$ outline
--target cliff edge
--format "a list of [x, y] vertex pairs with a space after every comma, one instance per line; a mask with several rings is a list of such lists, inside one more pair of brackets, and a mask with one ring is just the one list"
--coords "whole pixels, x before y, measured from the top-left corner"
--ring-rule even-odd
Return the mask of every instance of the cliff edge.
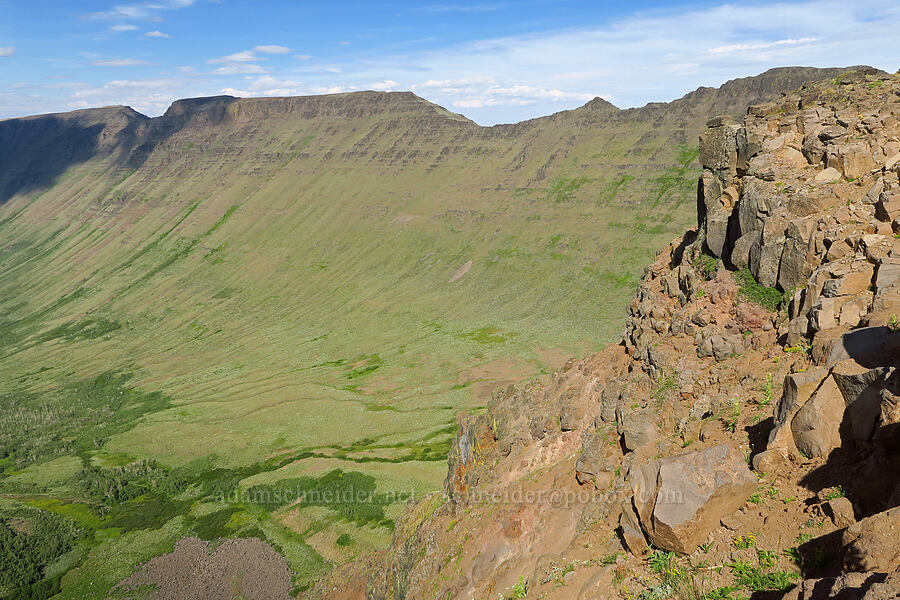
[[900, 77], [861, 68], [750, 108], [742, 124], [725, 117], [711, 119], [700, 138], [700, 159], [704, 169], [698, 185], [698, 226], [660, 252], [641, 280], [621, 342], [583, 360], [570, 362], [551, 377], [498, 391], [483, 412], [463, 417], [451, 451], [445, 490], [411, 503], [388, 550], [336, 569], [306, 596], [334, 598], [670, 598], [897, 598], [900, 591], [900, 472], [900, 321]]

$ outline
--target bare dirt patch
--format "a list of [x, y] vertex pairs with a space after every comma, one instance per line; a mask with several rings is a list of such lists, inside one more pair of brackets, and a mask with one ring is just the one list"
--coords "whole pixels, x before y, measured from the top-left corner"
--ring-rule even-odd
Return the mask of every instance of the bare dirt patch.
[[210, 543], [194, 538], [184, 538], [177, 543], [173, 552], [150, 560], [135, 574], [116, 585], [112, 590], [116, 598], [128, 597], [128, 592], [135, 592], [144, 597], [148, 586], [156, 586], [156, 591], [150, 599], [183, 600], [231, 600], [236, 597], [252, 598], [256, 600], [285, 600], [290, 598], [291, 582], [290, 573], [283, 557], [265, 542], [254, 538], [225, 540], [211, 553]]
[[461, 266], [448, 281], [450, 283], [454, 283], [465, 275], [473, 265], [473, 261], [470, 260]]

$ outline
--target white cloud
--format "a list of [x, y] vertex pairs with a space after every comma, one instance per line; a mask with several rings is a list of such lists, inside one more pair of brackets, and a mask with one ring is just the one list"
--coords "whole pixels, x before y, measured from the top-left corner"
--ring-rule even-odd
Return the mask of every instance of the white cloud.
[[213, 73], [217, 75], [232, 75], [265, 73], [267, 70], [257, 64], [229, 64], [215, 69]]
[[508, 6], [504, 3], [495, 3], [491, 4], [457, 5], [440, 4], [423, 6], [414, 10], [422, 12], [447, 13], [452, 12], [489, 12], [503, 10]]
[[208, 60], [207, 63], [211, 64], [222, 63], [231, 63], [254, 62], [260, 59], [253, 50], [246, 50], [217, 58]]
[[93, 66], [112, 67], [127, 67], [150, 66], [155, 66], [155, 64], [143, 60], [126, 58], [122, 58], [118, 59], [112, 59], [96, 60], [91, 63]]
[[190, 82], [179, 78], [157, 78], [139, 80], [125, 79], [113, 80], [99, 86], [80, 84], [65, 106], [67, 110], [107, 105], [128, 105], [143, 113], [152, 115], [161, 114], [175, 99], [197, 95], [213, 95], [214, 89], [193, 90], [191, 94]]
[[268, 54], [286, 54], [292, 51], [288, 47], [277, 45], [258, 45], [253, 49], [257, 52]]
[[898, 67], [894, 41], [900, 22], [900, 4], [863, 0], [851, 3], [834, 0], [811, 0], [804, 2], [726, 4], [684, 11], [672, 10], [636, 13], [600, 26], [550, 31], [478, 41], [411, 55], [370, 58], [342, 65], [343, 76], [331, 82], [386, 80], [398, 81], [401, 89], [410, 89], [441, 105], [471, 109], [465, 114], [479, 122], [516, 121], [576, 106], [595, 96], [614, 98], [621, 107], [639, 106], [648, 102], [672, 100], [700, 86], [717, 86], [732, 78], [754, 75], [776, 66], [806, 65], [819, 67], [870, 64], [892, 72]]
[[[269, 45], [260, 45], [251, 50], [245, 50], [217, 58], [212, 59], [205, 61], [209, 64], [219, 64], [234, 65], [244, 63], [252, 63], [265, 59], [256, 53], [269, 54], [282, 54], [289, 53], [291, 49], [283, 46]], [[237, 73], [242, 71], [233, 70], [232, 73]], [[260, 69], [260, 67], [253, 65], [253, 68]], [[260, 71], [243, 71], [246, 72], [262, 72]]]
[[155, 18], [159, 12], [174, 10], [190, 7], [198, 1], [196, 0], [156, 0], [152, 2], [143, 2], [125, 5], [117, 5], [108, 10], [93, 12], [85, 15], [86, 18], [108, 20], [146, 20]]
[[790, 38], [766, 43], [740, 44], [736, 44], [721, 46], [707, 50], [707, 53], [714, 54], [721, 54], [734, 52], [772, 48], [779, 46], [803, 44], [809, 44], [818, 40], [812, 37], [807, 38], [793, 39]]
[[396, 81], [390, 80], [386, 80], [382, 81], [376, 82], [369, 84], [369, 89], [376, 91], [392, 91], [397, 90], [400, 84]]
[[[900, 4], [881, 0], [819, 0], [733, 3], [689, 9], [673, 8], [633, 13], [609, 22], [470, 42], [396, 55], [372, 49], [323, 64], [302, 53], [283, 67], [263, 45], [208, 61], [214, 68], [212, 73], [190, 72], [167, 65], [173, 73], [185, 73], [182, 83], [163, 92], [189, 96], [216, 93], [225, 88], [251, 95], [334, 93], [366, 89], [410, 89], [439, 104], [466, 110], [466, 115], [481, 123], [516, 121], [576, 106], [595, 96], [613, 99], [618, 106], [627, 107], [674, 99], [700, 86], [717, 86], [732, 78], [757, 74], [771, 67], [792, 65], [831, 66], [870, 64], [891, 71], [897, 70], [896, 33], [900, 25]], [[112, 23], [128, 22], [127, 14], [153, 18], [180, 5], [191, 5], [189, 0], [132, 0], [131, 4], [115, 7], [103, 15], [119, 14]], [[107, 86], [96, 101], [114, 102], [121, 88]], [[22, 100], [18, 106], [45, 106], [42, 102]], [[123, 98], [139, 98], [131, 86]], [[4, 100], [0, 107], [17, 106], [12, 100]], [[100, 62], [103, 57], [91, 56], [85, 60]]]
[[0, 57], [8, 57], [14, 54], [16, 50], [15, 46], [0, 46]]
[[158, 30], [155, 30], [144, 33], [144, 37], [153, 38], [169, 38], [170, 35]]
[[116, 25], [112, 25], [109, 29], [114, 32], [123, 32], [132, 31], [138, 29], [138, 27], [134, 25], [128, 24], [120, 24]]

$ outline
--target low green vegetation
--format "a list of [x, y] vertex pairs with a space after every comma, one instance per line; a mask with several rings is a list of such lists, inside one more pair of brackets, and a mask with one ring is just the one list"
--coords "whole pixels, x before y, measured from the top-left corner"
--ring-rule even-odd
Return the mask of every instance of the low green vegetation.
[[743, 269], [734, 274], [736, 280], [739, 286], [739, 292], [741, 296], [771, 311], [777, 311], [784, 298], [784, 294], [776, 288], [767, 287], [760, 284], [748, 269]]
[[86, 455], [101, 448], [107, 438], [131, 428], [142, 415], [163, 410], [171, 406], [170, 399], [158, 392], [146, 393], [126, 385], [132, 375], [119, 373], [107, 373], [96, 377], [79, 380], [51, 393], [40, 394], [20, 389], [0, 394], [0, 459], [19, 468], [65, 454]]
[[550, 202], [557, 203], [568, 202], [573, 200], [577, 191], [590, 181], [590, 178], [583, 176], [578, 177], [559, 177], [552, 179], [547, 190], [547, 198]]
[[71, 520], [46, 511], [31, 509], [0, 510], [0, 598], [48, 598], [60, 591], [59, 577], [45, 577], [48, 568], [70, 550], [82, 535], [82, 530]]

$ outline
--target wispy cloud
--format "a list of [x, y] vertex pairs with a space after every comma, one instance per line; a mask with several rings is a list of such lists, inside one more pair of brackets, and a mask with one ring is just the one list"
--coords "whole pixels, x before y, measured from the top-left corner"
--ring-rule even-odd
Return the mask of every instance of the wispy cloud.
[[384, 80], [382, 81], [374, 82], [369, 85], [368, 88], [375, 91], [393, 91], [398, 89], [400, 85], [397, 81], [389, 80]]
[[709, 49], [706, 53], [713, 54], [721, 54], [753, 50], [759, 50], [784, 46], [803, 44], [808, 44], [817, 41], [817, 38], [811, 37], [795, 39], [789, 38], [772, 42], [756, 43], [744, 43], [721, 46]]
[[[358, 53], [346, 52], [323, 61], [279, 45], [263, 44], [209, 60], [210, 69], [184, 69], [182, 59], [166, 67], [183, 78], [156, 98], [156, 102], [169, 93], [192, 96], [229, 90], [237, 95], [294, 95], [344, 92], [365, 89], [412, 90], [434, 102], [458, 109], [481, 124], [515, 121], [577, 106], [598, 95], [623, 108], [673, 99], [700, 86], [717, 86], [732, 78], [757, 74], [771, 67], [797, 65], [825, 67], [867, 63], [890, 71], [897, 70], [896, 32], [900, 26], [900, 4], [875, 0], [808, 0], [796, 2], [764, 0], [752, 3], [721, 3], [717, 5], [638, 12], [613, 20], [578, 27], [472, 41], [401, 54], [368, 46]], [[191, 5], [194, 1], [132, 0], [131, 4], [117, 6], [103, 14], [120, 14], [110, 25], [131, 22], [120, 15], [138, 14], [156, 18], [164, 11]], [[137, 77], [126, 88], [113, 85], [94, 86], [91, 102], [118, 103], [118, 97], [141, 99]], [[8, 92], [0, 107], [39, 105], [26, 97], [12, 98]], [[92, 55], [81, 60], [126, 66], [123, 60]], [[467, 4], [430, 4], [425, 9], [446, 12]], [[514, 4], [483, 0], [479, 7], [510, 7]], [[0, 56], [12, 54], [12, 48], [1, 48]]]
[[507, 3], [488, 3], [486, 4], [463, 5], [461, 4], [437, 4], [422, 6], [415, 9], [420, 12], [447, 13], [452, 12], [472, 12], [476, 13], [483, 12], [492, 12], [507, 9]]
[[108, 59], [96, 60], [91, 63], [93, 66], [110, 67], [130, 67], [153, 66], [157, 64], [137, 59], [125, 58], [118, 58], [116, 59]]
[[217, 58], [211, 59], [207, 61], [208, 64], [227, 63], [234, 63], [253, 62], [259, 60], [259, 58], [253, 50], [245, 50]]
[[292, 51], [287, 47], [279, 45], [259, 45], [254, 47], [254, 51], [267, 54], [286, 54]]
[[157, 0], [152, 2], [144, 2], [129, 4], [116, 5], [107, 10], [94, 12], [84, 15], [86, 18], [106, 20], [145, 20], [155, 18], [160, 12], [180, 9], [192, 6], [198, 0]]
[[15, 46], [0, 46], [0, 57], [8, 57], [13, 55], [16, 51]]
[[227, 64], [214, 70], [212, 74], [221, 75], [235, 75], [258, 74], [265, 73], [266, 69], [258, 65], [250, 63], [236, 63], [234, 64]]
[[153, 38], [169, 38], [170, 35], [158, 30], [155, 30], [144, 33], [144, 37]]
[[576, 106], [593, 97], [601, 96], [622, 107], [637, 106], [650, 101], [674, 99], [700, 86], [717, 86], [732, 78], [753, 75], [775, 66], [803, 65], [824, 67], [867, 63], [893, 71], [898, 65], [893, 41], [900, 23], [900, 6], [867, 0], [851, 3], [834, 0], [811, 0], [804, 2], [725, 4], [695, 10], [636, 13], [601, 26], [585, 27], [482, 40], [409, 56], [369, 58], [354, 65], [343, 64], [344, 80], [391, 79], [437, 103], [466, 110], [467, 115], [482, 123], [517, 120]]
[[138, 29], [138, 27], [134, 25], [130, 24], [117, 24], [119, 25], [114, 25], [110, 27], [110, 31], [117, 32], [123, 32], [132, 31]]
[[291, 49], [285, 46], [273, 45], [259, 45], [250, 50], [246, 50], [205, 61], [209, 64], [230, 64], [251, 63], [260, 61], [261, 60], [266, 60], [257, 53], [274, 55], [290, 53]]

